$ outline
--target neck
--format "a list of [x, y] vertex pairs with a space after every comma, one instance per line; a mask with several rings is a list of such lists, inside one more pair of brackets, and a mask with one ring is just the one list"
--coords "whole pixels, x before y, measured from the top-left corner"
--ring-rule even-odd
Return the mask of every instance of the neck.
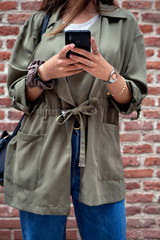
[[[91, 0], [85, 9], [84, 9], [82, 13], [78, 16], [77, 17], [72, 23], [79, 24], [83, 23], [89, 20], [93, 17], [97, 15], [97, 12], [94, 5], [92, 1]], [[65, 14], [62, 17], [62, 21], [65, 22], [70, 14], [70, 11], [67, 10]], [[75, 2], [75, 0], [70, 0], [69, 4], [74, 4]]]

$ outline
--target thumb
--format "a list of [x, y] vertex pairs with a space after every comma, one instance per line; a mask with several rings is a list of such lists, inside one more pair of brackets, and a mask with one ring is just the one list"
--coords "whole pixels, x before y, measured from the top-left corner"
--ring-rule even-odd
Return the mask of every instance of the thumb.
[[76, 45], [72, 43], [70, 44], [69, 44], [63, 47], [59, 54], [61, 58], [62, 56], [62, 58], [65, 57], [66, 57], [66, 53], [70, 50], [72, 50], [75, 46]]

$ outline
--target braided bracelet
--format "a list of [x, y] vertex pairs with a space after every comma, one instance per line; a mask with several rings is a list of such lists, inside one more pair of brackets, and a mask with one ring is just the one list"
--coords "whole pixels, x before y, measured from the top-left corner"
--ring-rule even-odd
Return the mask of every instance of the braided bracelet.
[[26, 80], [26, 85], [28, 88], [32, 88], [37, 87], [41, 89], [42, 90], [49, 90], [53, 89], [56, 79], [52, 79], [47, 81], [43, 81], [40, 76], [38, 72], [38, 67], [44, 63], [44, 61], [39, 60], [35, 60], [34, 62], [30, 64], [28, 68], [28, 72]]
[[111, 94], [111, 93], [107, 91], [107, 95], [110, 95], [114, 97], [115, 96], [121, 95], [124, 91], [126, 87], [126, 83], [124, 78], [122, 77], [124, 81], [124, 84], [122, 90], [120, 92], [113, 94]]

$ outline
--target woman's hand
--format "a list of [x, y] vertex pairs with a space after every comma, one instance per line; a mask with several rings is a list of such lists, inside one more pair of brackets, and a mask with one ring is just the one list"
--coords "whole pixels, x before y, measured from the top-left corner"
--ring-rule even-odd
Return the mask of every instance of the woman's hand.
[[84, 57], [77, 56], [72, 54], [70, 55], [70, 59], [75, 60], [73, 61], [79, 62], [74, 64], [77, 68], [80, 68], [86, 71], [97, 78], [100, 79], [107, 81], [109, 80], [109, 78], [110, 74], [113, 69], [113, 67], [104, 59], [102, 55], [98, 52], [96, 43], [94, 38], [92, 37], [91, 36], [91, 41], [92, 53], [90, 53], [87, 51], [76, 47], [72, 49], [72, 51], [77, 53], [83, 55]]
[[[72, 51], [73, 51], [80, 54], [84, 56], [85, 57], [80, 57], [72, 54], [70, 57], [71, 59], [76, 61], [75, 66], [81, 68], [97, 78], [105, 81], [109, 81], [110, 75], [113, 69], [113, 67], [104, 59], [102, 55], [98, 52], [96, 43], [93, 37], [91, 37], [91, 39], [92, 53], [90, 53], [85, 50], [77, 48], [72, 49]], [[128, 104], [131, 100], [131, 94], [125, 81], [118, 73], [118, 79], [114, 82], [116, 83], [108, 84], [107, 87], [109, 91], [109, 92], [112, 96], [120, 105], [124, 105]]]
[[72, 49], [76, 46], [74, 44], [70, 44], [65, 46], [64, 46], [60, 52], [56, 55], [51, 58], [43, 64], [38, 68], [38, 71], [42, 79], [43, 80], [45, 81], [56, 78], [64, 77], [76, 74], [81, 72], [84, 70], [76, 66], [77, 61], [66, 57], [66, 53], [70, 50], [74, 50]]

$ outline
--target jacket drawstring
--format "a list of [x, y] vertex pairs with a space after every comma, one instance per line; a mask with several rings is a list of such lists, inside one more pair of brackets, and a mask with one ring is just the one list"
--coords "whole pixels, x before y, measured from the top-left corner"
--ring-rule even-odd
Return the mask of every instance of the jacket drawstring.
[[[57, 124], [60, 125], [64, 124], [73, 114], [73, 116], [77, 116], [79, 117], [81, 132], [80, 150], [80, 154], [79, 167], [85, 167], [85, 158], [86, 154], [85, 149], [85, 129], [82, 117], [82, 114], [89, 115], [87, 116], [92, 116], [96, 114], [97, 112], [97, 110], [94, 105], [96, 103], [97, 99], [96, 98], [88, 100], [81, 104], [79, 106], [72, 109], [70, 109], [62, 110], [61, 113], [56, 120]], [[62, 117], [64, 119], [61, 121]]]

